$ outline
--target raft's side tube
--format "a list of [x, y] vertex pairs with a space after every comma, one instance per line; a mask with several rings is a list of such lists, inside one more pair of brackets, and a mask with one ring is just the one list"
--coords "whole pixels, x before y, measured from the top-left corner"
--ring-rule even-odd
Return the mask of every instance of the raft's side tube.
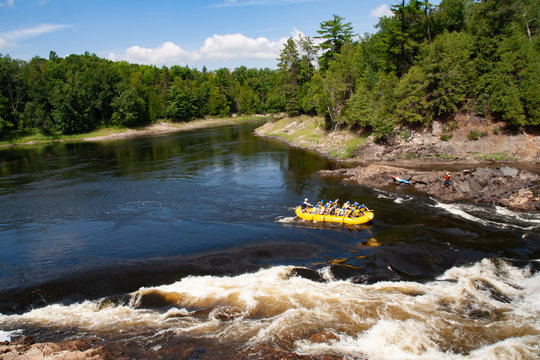
[[374, 213], [371, 211], [367, 211], [361, 216], [354, 218], [346, 217], [342, 216], [328, 215], [312, 214], [308, 212], [302, 212], [301, 207], [297, 207], [295, 210], [296, 215], [301, 219], [314, 221], [323, 222], [344, 223], [350, 225], [357, 225], [366, 223], [370, 221], [374, 218]]

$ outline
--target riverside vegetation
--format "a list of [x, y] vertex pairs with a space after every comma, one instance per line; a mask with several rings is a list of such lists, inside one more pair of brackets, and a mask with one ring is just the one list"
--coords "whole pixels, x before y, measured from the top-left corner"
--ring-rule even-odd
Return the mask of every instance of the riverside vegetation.
[[[540, 48], [539, 32], [540, 3], [532, 0], [442, 0], [437, 7], [427, 1], [403, 0], [392, 6], [392, 16], [382, 17], [374, 34], [356, 35], [351, 25], [338, 15], [321, 23], [317, 37], [289, 38], [280, 54], [278, 70], [241, 68], [210, 71], [179, 66], [160, 67], [113, 62], [88, 53], [60, 58], [52, 50], [48, 59], [36, 57], [29, 61], [15, 60], [6, 55], [0, 57], [0, 137], [9, 141], [25, 136], [56, 136], [89, 132], [105, 127], [128, 127], [143, 126], [166, 119], [178, 123], [208, 116], [228, 116], [234, 113], [246, 114], [286, 112], [290, 117], [303, 114], [322, 117], [321, 127], [326, 130], [350, 129], [372, 135], [375, 142], [385, 144], [397, 136], [422, 128], [428, 128], [438, 121], [448, 130], [458, 114], [466, 114], [481, 120], [499, 122], [504, 130], [538, 132], [540, 121]], [[481, 137], [483, 133], [471, 128], [471, 139]], [[453, 135], [447, 131], [438, 135], [446, 141]]]

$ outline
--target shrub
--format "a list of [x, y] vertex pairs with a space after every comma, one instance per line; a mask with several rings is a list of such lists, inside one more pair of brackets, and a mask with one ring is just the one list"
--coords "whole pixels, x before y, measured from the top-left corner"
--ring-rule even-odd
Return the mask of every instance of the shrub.
[[453, 135], [449, 133], [443, 133], [442, 135], [441, 133], [440, 139], [444, 141], [447, 141], [453, 137]]
[[477, 131], [475, 130], [471, 130], [467, 136], [468, 139], [471, 140], [477, 140], [479, 139], [479, 135]]

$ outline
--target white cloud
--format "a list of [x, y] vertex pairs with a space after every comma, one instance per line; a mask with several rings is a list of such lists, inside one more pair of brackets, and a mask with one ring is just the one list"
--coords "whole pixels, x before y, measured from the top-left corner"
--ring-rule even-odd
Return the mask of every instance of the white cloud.
[[14, 0], [7, 0], [4, 2], [0, 2], [0, 6], [8, 6], [13, 7], [14, 5]]
[[40, 24], [33, 27], [26, 28], [22, 28], [6, 32], [0, 33], [0, 50], [1, 50], [13, 47], [17, 45], [17, 41], [40, 36], [44, 34], [52, 32], [72, 26], [68, 25], [60, 24]]
[[370, 17], [375, 17], [379, 18], [385, 16], [391, 17], [393, 14], [390, 8], [385, 4], [384, 4], [371, 11]]
[[278, 56], [287, 38], [283, 38], [274, 42], [264, 37], [254, 38], [249, 38], [242, 34], [227, 34], [225, 35], [214, 35], [206, 39], [202, 47], [195, 51], [187, 51], [183, 49], [178, 45], [172, 42], [166, 42], [159, 46], [154, 48], [147, 48], [139, 46], [133, 46], [127, 49], [124, 54], [117, 54], [111, 53], [108, 58], [114, 61], [124, 60], [130, 62], [143, 64], [164, 65], [176, 64], [181, 65], [200, 60], [209, 60], [252, 59], [276, 59]]
[[279, 41], [273, 42], [264, 37], [253, 38], [249, 38], [241, 34], [228, 34], [224, 35], [215, 35], [205, 40], [204, 45], [198, 52], [205, 58], [214, 59], [251, 58], [258, 59], [267, 59], [276, 58], [286, 39], [280, 39]]
[[126, 50], [125, 54], [119, 55], [111, 53], [108, 58], [114, 61], [123, 60], [134, 63], [145, 64], [152, 64], [159, 65], [176, 63], [174, 64], [184, 64], [189, 60], [196, 60], [197, 55], [188, 52], [172, 42], [166, 42], [155, 48], [147, 48], [139, 46], [132, 46]]
[[11, 48], [15, 46], [16, 44], [12, 42], [10, 42], [6, 40], [0, 35], [0, 50]]

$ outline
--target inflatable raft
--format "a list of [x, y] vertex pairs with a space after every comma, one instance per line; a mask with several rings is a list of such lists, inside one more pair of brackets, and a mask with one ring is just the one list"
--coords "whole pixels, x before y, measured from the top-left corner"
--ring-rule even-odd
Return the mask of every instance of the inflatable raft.
[[364, 224], [370, 221], [374, 218], [374, 214], [371, 210], [364, 212], [364, 214], [360, 216], [354, 217], [350, 217], [331, 215], [327, 215], [313, 214], [309, 212], [302, 212], [301, 208], [299, 205], [295, 210], [296, 215], [301, 219], [315, 221], [320, 222], [324, 222], [341, 223], [349, 225], [357, 225]]

